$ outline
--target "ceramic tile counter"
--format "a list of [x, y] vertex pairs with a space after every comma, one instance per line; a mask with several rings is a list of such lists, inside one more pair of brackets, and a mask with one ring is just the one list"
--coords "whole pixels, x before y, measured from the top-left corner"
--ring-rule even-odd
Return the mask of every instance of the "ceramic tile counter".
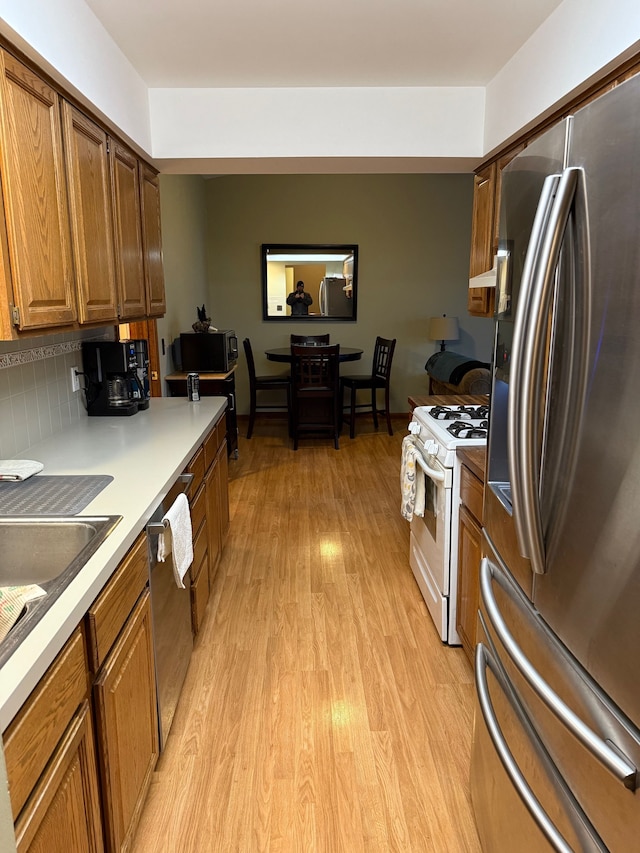
[[164, 497], [226, 405], [226, 397], [209, 397], [192, 404], [184, 398], [157, 398], [151, 400], [149, 409], [128, 417], [84, 418], [74, 423], [64, 432], [32, 446], [20, 456], [44, 463], [43, 474], [104, 474], [114, 478], [79, 515], [121, 515], [122, 520], [0, 669], [0, 732], [4, 730], [46, 670], [146, 524], [160, 500]]

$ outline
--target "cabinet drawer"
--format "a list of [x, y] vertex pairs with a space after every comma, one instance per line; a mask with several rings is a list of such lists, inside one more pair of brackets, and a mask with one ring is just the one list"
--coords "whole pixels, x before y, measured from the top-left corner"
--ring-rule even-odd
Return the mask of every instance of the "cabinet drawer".
[[483, 503], [483, 484], [466, 466], [461, 465], [461, 486], [460, 493], [461, 503], [466, 506], [469, 511], [481, 525], [482, 521]]
[[205, 439], [204, 443], [205, 467], [206, 472], [209, 468], [214, 461], [221, 443], [225, 435], [225, 416], [223, 415], [217, 422]]
[[196, 566], [194, 579], [191, 585], [191, 597], [192, 627], [194, 635], [197, 635], [202, 625], [210, 592], [209, 581], [208, 554], [206, 549], [199, 564], [194, 561], [194, 566]]
[[91, 671], [95, 674], [100, 668], [149, 579], [148, 555], [146, 534], [142, 533], [124, 559], [103, 591], [87, 612], [89, 663]]
[[203, 483], [192, 501], [190, 510], [191, 512], [192, 527], [194, 538], [201, 526], [206, 514], [206, 498], [205, 485]]
[[187, 494], [188, 498], [192, 500], [203, 482], [205, 471], [205, 457], [203, 448], [201, 446], [189, 463], [186, 470], [195, 476]]
[[12, 812], [15, 820], [41, 775], [53, 752], [79, 706], [88, 694], [88, 684], [84, 638], [82, 628], [78, 627], [4, 734], [4, 752], [11, 796]]
[[204, 554], [207, 549], [208, 542], [207, 541], [207, 527], [206, 526], [201, 526], [195, 537], [193, 546], [194, 554], [193, 563], [190, 570], [192, 573], [192, 579], [194, 576], [193, 572], [197, 573], [201, 565]]

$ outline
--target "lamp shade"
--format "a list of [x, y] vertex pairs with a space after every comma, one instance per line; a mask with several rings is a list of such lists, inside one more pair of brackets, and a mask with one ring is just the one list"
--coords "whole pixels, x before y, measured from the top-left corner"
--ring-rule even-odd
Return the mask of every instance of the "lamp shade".
[[444, 316], [430, 318], [429, 325], [429, 338], [433, 340], [439, 340], [443, 341], [450, 340], [457, 340], [459, 336], [459, 329], [457, 317], [450, 317]]

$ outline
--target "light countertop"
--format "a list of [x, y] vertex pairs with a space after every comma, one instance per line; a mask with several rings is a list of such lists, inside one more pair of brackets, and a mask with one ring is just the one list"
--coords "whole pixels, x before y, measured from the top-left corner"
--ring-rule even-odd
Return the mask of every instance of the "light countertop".
[[196, 403], [177, 397], [151, 399], [149, 409], [128, 417], [87, 417], [73, 423], [63, 432], [32, 446], [20, 456], [42, 462], [44, 466], [43, 474], [95, 474], [110, 475], [114, 478], [79, 515], [121, 515], [122, 520], [0, 669], [0, 732], [4, 730], [44, 673], [127, 552], [177, 477], [181, 473], [212, 426], [226, 408], [225, 397], [205, 397]]

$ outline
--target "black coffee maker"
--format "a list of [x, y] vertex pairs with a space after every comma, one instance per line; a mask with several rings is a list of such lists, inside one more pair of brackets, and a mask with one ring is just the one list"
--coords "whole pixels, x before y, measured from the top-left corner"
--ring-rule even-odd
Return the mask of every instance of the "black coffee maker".
[[146, 340], [114, 341], [82, 342], [83, 367], [88, 416], [129, 416], [149, 406], [147, 359]]

